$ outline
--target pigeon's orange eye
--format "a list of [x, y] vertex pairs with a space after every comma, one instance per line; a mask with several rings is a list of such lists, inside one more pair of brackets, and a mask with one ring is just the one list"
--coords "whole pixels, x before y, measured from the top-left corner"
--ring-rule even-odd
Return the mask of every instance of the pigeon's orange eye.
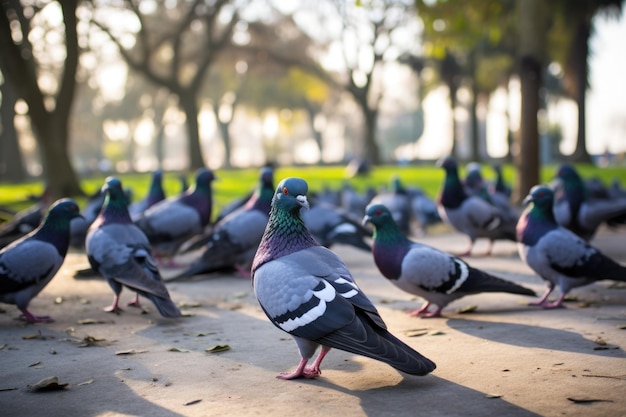
[[287, 187], [284, 187], [282, 191], [283, 191], [283, 194], [287, 195], [289, 192]]

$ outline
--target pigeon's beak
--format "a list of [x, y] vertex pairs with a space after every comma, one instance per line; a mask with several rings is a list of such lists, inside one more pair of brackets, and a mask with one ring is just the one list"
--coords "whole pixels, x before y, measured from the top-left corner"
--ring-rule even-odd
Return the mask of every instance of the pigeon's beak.
[[300, 205], [300, 206], [305, 208], [309, 210], [310, 206], [306, 196], [304, 195], [297, 195], [296, 198]]
[[362, 226], [364, 226], [369, 222], [371, 221], [371, 217], [369, 215], [365, 215], [363, 219], [362, 220]]
[[532, 196], [529, 194], [523, 199], [522, 204], [523, 206], [527, 206], [529, 204], [533, 201]]

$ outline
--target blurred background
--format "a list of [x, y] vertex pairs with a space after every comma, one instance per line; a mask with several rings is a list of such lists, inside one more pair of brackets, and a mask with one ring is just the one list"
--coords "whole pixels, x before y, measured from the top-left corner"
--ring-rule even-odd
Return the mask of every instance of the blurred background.
[[[354, 159], [374, 164], [426, 164], [448, 154], [462, 161], [513, 163], [522, 172], [536, 172], [540, 165], [562, 161], [624, 164], [626, 123], [624, 42], [626, 34], [622, 0], [498, 0], [343, 0], [291, 1], [269, 0], [3, 0], [0, 16], [1, 128], [0, 135], [0, 181], [16, 182], [31, 178], [45, 178], [54, 195], [74, 195], [81, 192], [79, 179], [94, 174], [163, 170], [190, 171], [200, 167], [221, 168], [257, 167], [269, 162], [285, 165], [345, 164]], [[530, 175], [525, 190], [539, 181]]]

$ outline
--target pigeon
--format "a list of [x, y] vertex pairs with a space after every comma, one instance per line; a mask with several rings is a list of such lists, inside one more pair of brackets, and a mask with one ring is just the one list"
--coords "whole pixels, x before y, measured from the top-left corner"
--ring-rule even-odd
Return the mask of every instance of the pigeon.
[[340, 244], [349, 245], [365, 251], [371, 251], [370, 245], [364, 240], [371, 236], [371, 232], [365, 228], [360, 224], [359, 220], [343, 209], [326, 202], [314, 203], [308, 210], [302, 211], [301, 216], [308, 230], [320, 244], [328, 248], [336, 244]]
[[438, 224], [442, 222], [441, 216], [439, 214], [436, 202], [428, 196], [420, 189], [415, 189], [413, 190], [409, 190], [412, 214], [413, 218], [417, 221], [419, 229], [419, 234], [424, 237], [427, 233], [428, 227]]
[[[541, 306], [546, 309], [562, 307], [563, 300], [571, 289], [589, 284], [596, 281], [607, 279], [621, 281], [626, 281], [626, 268], [605, 255], [582, 238], [557, 223], [553, 210], [554, 193], [552, 189], [544, 185], [537, 185], [531, 189], [529, 195], [523, 200], [527, 206], [519, 220], [517, 227], [518, 248], [521, 259], [544, 280], [548, 283], [548, 289], [538, 301], [531, 304]], [[561, 294], [555, 302], [549, 302], [548, 297], [555, 287], [559, 287]]]
[[16, 240], [36, 229], [40, 224], [51, 202], [50, 188], [46, 186], [40, 197], [33, 197], [37, 201], [30, 206], [17, 212], [8, 222], [3, 223], [0, 227], [0, 248], [4, 247]]
[[593, 199], [589, 197], [589, 193], [583, 180], [573, 166], [566, 164], [562, 164], [557, 171], [557, 182], [554, 205], [554, 212], [557, 223], [573, 232], [584, 239], [589, 241], [593, 238], [601, 224], [605, 222], [616, 224], [626, 222], [626, 197], [616, 198]]
[[163, 187], [163, 172], [160, 170], [156, 170], [152, 175], [147, 195], [141, 200], [134, 203], [130, 204], [128, 209], [132, 219], [136, 219], [140, 216], [149, 208], [155, 204], [165, 199], [165, 193]]
[[147, 237], [131, 220], [128, 210], [128, 201], [123, 191], [121, 181], [114, 177], [108, 177], [103, 188], [106, 196], [104, 205], [99, 215], [90, 227], [86, 239], [86, 252], [91, 267], [106, 279], [114, 293], [113, 304], [104, 310], [116, 313], [120, 311], [119, 302], [120, 294], [124, 286], [136, 292], [135, 300], [128, 305], [139, 306], [139, 295], [146, 297], [154, 304], [163, 317], [173, 318], [181, 316], [179, 309], [172, 301], [162, 279], [153, 257], [151, 247]]
[[411, 216], [412, 214], [411, 199], [407, 190], [401, 180], [397, 175], [392, 178], [392, 187], [390, 192], [380, 193], [370, 200], [370, 204], [384, 204], [390, 211], [395, 221], [402, 231], [407, 235], [411, 233]]
[[492, 168], [496, 176], [496, 179], [494, 185], [494, 191], [501, 194], [510, 199], [512, 192], [512, 188], [505, 182], [503, 174], [501, 165], [495, 164]]
[[[373, 258], [381, 274], [402, 290], [425, 299], [426, 303], [420, 308], [409, 312], [410, 315], [425, 317], [440, 317], [442, 309], [451, 302], [467, 295], [489, 292], [503, 292], [531, 296], [535, 296], [534, 291], [505, 280], [473, 267], [461, 259], [438, 249], [408, 239], [399, 229], [390, 212], [384, 205], [374, 204], [368, 206], [362, 223], [371, 223], [374, 229]], [[437, 305], [437, 309], [429, 313], [428, 309], [431, 304]]]
[[53, 278], [63, 263], [69, 246], [70, 221], [80, 216], [79, 206], [72, 199], [59, 199], [51, 206], [41, 224], [33, 231], [0, 250], [0, 302], [14, 304], [19, 308], [28, 323], [32, 323], [53, 321], [51, 317], [33, 315], [28, 309], [28, 304]]
[[205, 248], [200, 258], [183, 272], [169, 279], [167, 282], [202, 274], [233, 267], [245, 276], [250, 277], [250, 269], [255, 254], [267, 224], [272, 197], [274, 192], [273, 168], [262, 168], [258, 185], [251, 199], [243, 206], [225, 217], [214, 225], [212, 233], [192, 245], [189, 250], [195, 249], [197, 245]]
[[213, 171], [209, 169], [204, 168], [197, 171], [195, 183], [190, 189], [181, 194], [167, 198], [147, 209], [142, 216], [135, 220], [135, 224], [146, 234], [158, 258], [169, 258], [170, 262], [164, 264], [168, 266], [176, 266], [172, 259], [184, 242], [195, 236], [203, 233], [205, 228], [210, 222], [212, 210], [212, 183], [215, 178]]
[[[274, 194], [268, 223], [253, 262], [252, 271], [254, 292], [263, 310], [273, 324], [293, 337], [299, 349], [301, 359], [295, 371], [278, 374], [279, 379], [316, 378], [321, 374], [320, 364], [331, 348], [335, 348], [379, 360], [405, 373], [416, 375], [426, 375], [435, 369], [435, 363], [420, 354], [391, 334], [375, 307], [357, 285], [344, 262], [332, 251], [318, 244], [308, 231], [300, 215], [300, 209], [309, 205], [307, 198], [308, 184], [303, 178], [284, 178], [278, 185]], [[322, 349], [310, 367], [306, 365], [320, 344]]]
[[515, 226], [517, 222], [517, 217], [504, 216], [499, 208], [478, 196], [468, 196], [459, 178], [456, 161], [452, 157], [447, 157], [438, 163], [446, 172], [443, 188], [437, 200], [438, 209], [442, 219], [456, 230], [468, 236], [470, 240], [470, 244], [467, 250], [459, 256], [465, 256], [470, 255], [475, 242], [479, 238], [489, 238], [489, 245], [486, 255], [490, 255], [494, 241], [500, 239], [515, 241]]

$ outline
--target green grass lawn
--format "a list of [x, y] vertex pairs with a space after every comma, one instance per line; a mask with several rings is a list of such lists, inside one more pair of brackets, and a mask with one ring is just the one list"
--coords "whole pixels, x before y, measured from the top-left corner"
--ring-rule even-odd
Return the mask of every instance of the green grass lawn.
[[[347, 178], [344, 166], [316, 167], [281, 167], [275, 171], [275, 181], [291, 176], [297, 176], [308, 180], [310, 191], [319, 191], [327, 187], [333, 189], [339, 188], [343, 182], [348, 181], [358, 190], [362, 192], [371, 187], [378, 189], [389, 185], [392, 177], [397, 174], [406, 186], [422, 188], [428, 195], [434, 198], [439, 192], [444, 176], [443, 170], [434, 166], [424, 165], [414, 165], [410, 166], [382, 166], [374, 168], [369, 175], [355, 178]], [[215, 214], [230, 201], [243, 195], [255, 187], [259, 170], [254, 169], [242, 169], [216, 170], [217, 179], [214, 183]], [[0, 183], [0, 206], [7, 207], [16, 210], [30, 205], [29, 197], [40, 194], [43, 189], [43, 181], [31, 181], [19, 184]], [[581, 165], [576, 167], [584, 178], [598, 177], [607, 185], [616, 178], [626, 180], [626, 167], [599, 168], [592, 165]], [[150, 181], [150, 174], [119, 174], [124, 186], [132, 189], [134, 201], [144, 197]], [[181, 185], [178, 173], [166, 172], [164, 176], [164, 188], [168, 196], [181, 192]], [[105, 176], [82, 179], [83, 190], [89, 195], [102, 186]], [[542, 168], [541, 176], [542, 182], [549, 182], [553, 177], [558, 165], [550, 165]], [[513, 166], [507, 165], [503, 169], [505, 180], [512, 185], [517, 174]], [[489, 180], [493, 179], [493, 172], [486, 164], [483, 168], [483, 175]], [[80, 205], [84, 204], [85, 198], [75, 198]], [[193, 184], [193, 174], [187, 175], [189, 183]], [[465, 171], [462, 167], [460, 174], [464, 175]]]

